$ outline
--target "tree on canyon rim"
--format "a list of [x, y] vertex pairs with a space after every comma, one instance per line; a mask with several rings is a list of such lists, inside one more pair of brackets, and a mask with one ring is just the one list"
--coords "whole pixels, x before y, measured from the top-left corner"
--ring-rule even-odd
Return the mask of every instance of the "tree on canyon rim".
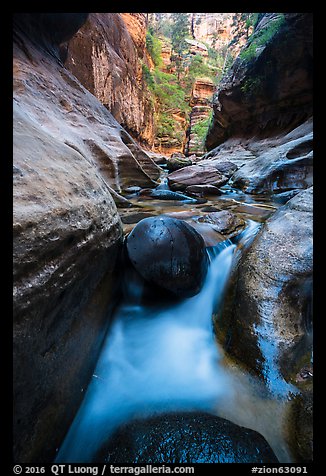
[[191, 24], [190, 17], [189, 13], [172, 13], [173, 23], [171, 29], [171, 36], [172, 48], [176, 55], [175, 62], [178, 79], [180, 79], [180, 75], [182, 67], [182, 56], [187, 46], [185, 39], [190, 33]]

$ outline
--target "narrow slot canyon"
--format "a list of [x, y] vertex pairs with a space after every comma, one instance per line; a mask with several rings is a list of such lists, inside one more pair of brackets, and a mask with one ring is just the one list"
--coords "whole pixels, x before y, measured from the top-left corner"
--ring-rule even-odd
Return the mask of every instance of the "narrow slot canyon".
[[13, 25], [13, 293], [13, 460], [15, 464], [158, 464], [233, 463], [309, 465], [313, 460], [313, 324], [312, 313], [313, 261], [313, 98], [312, 13], [15, 13]]

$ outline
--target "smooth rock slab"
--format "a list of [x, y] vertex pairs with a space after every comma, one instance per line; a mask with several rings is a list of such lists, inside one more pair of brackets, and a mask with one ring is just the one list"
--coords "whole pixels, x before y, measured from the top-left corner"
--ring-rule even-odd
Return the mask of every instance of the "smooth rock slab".
[[202, 166], [207, 164], [214, 167], [222, 174], [229, 178], [234, 174], [239, 167], [237, 165], [230, 161], [226, 160], [222, 158], [222, 159], [215, 158], [213, 157], [214, 158], [204, 160], [198, 163]]
[[222, 193], [216, 186], [207, 184], [208, 185], [192, 185], [187, 187], [185, 191], [185, 192], [190, 194], [193, 195], [201, 197], [209, 195], [222, 195]]
[[176, 192], [170, 191], [172, 190], [158, 189], [144, 189], [138, 194], [141, 196], [148, 196], [162, 200], [174, 200], [178, 201], [183, 200], [181, 201], [187, 200], [192, 202], [196, 202], [196, 200], [186, 195]]
[[168, 177], [168, 181], [169, 185], [172, 190], [185, 190], [188, 186], [195, 185], [203, 185], [208, 184], [213, 185], [217, 187], [224, 185], [229, 179], [219, 172], [216, 168], [211, 166], [207, 166], [193, 165], [181, 169], [171, 173]]
[[168, 290], [179, 296], [185, 297], [195, 295], [200, 291], [206, 275], [208, 264], [208, 259], [203, 238], [199, 235], [193, 227], [181, 220], [164, 216], [143, 219], [140, 221], [128, 236], [126, 244], [129, 257], [133, 265], [145, 280]]
[[279, 462], [266, 441], [260, 434], [252, 430], [236, 425], [229, 421], [206, 413], [196, 412], [186, 412], [184, 413], [169, 413], [152, 417], [147, 419], [140, 419], [132, 421], [119, 428], [104, 446], [97, 456], [96, 461], [114, 464], [131, 463], [143, 464], [148, 463], [272, 463]]

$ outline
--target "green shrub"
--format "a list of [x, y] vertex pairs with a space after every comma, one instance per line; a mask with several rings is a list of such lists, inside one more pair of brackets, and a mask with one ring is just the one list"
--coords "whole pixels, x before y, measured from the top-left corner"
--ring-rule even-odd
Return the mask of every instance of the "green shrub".
[[157, 129], [157, 134], [156, 134], [159, 139], [166, 138], [168, 137], [175, 145], [182, 145], [183, 140], [185, 132], [180, 124], [172, 116], [165, 113], [158, 113], [156, 117]]
[[162, 47], [161, 41], [157, 38], [152, 30], [153, 29], [149, 29], [146, 34], [146, 46], [147, 50], [151, 57], [156, 67], [157, 66], [161, 66], [162, 64], [162, 59], [161, 55]]
[[150, 89], [153, 90], [155, 85], [153, 76], [150, 70], [147, 65], [143, 64], [142, 65], [142, 72], [143, 78]]
[[162, 111], [164, 112], [169, 109], [179, 109], [184, 112], [188, 112], [189, 107], [185, 100], [185, 93], [179, 83], [176, 75], [172, 74], [165, 73], [157, 69], [156, 69], [154, 73], [154, 86], [153, 90]]
[[208, 129], [212, 119], [212, 111], [211, 111], [208, 117], [205, 118], [199, 121], [191, 127], [191, 132], [197, 136], [198, 142], [199, 145], [204, 146], [206, 137], [207, 135]]
[[284, 14], [281, 14], [280, 18], [272, 22], [264, 28], [255, 33], [250, 37], [248, 46], [241, 52], [239, 56], [242, 60], [249, 61], [255, 58], [257, 48], [266, 44], [279, 30], [281, 26], [285, 21], [285, 17]]

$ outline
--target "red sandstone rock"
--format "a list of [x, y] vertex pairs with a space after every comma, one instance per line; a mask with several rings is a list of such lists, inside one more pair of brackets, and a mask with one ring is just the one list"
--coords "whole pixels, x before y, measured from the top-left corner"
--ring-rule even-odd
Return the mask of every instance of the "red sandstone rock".
[[169, 185], [172, 190], [185, 190], [187, 186], [194, 185], [200, 185], [209, 184], [218, 187], [226, 183], [228, 179], [220, 173], [218, 171], [215, 167], [194, 165], [192, 166], [186, 167], [169, 174], [168, 179]]

